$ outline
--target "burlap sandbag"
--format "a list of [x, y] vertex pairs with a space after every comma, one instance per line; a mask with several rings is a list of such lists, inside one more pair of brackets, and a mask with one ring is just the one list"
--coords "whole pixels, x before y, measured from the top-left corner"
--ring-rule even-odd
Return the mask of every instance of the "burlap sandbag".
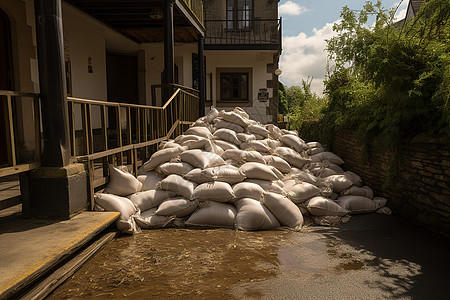
[[276, 193], [267, 192], [263, 194], [261, 201], [272, 213], [283, 226], [287, 226], [291, 228], [301, 227], [303, 224], [303, 218], [302, 214], [299, 209], [294, 203], [284, 196]]
[[242, 198], [235, 202], [235, 205], [237, 209], [237, 212], [234, 223], [237, 230], [253, 231], [258, 230], [267, 230], [274, 229], [280, 227], [278, 220], [273, 215], [265, 205], [258, 201], [250, 198]]
[[212, 201], [207, 201], [201, 208], [193, 213], [185, 223], [187, 225], [193, 226], [210, 227], [217, 227], [234, 228], [234, 221], [237, 211], [235, 207], [231, 204], [223, 203]]
[[156, 215], [169, 216], [175, 216], [179, 218], [185, 217], [193, 213], [198, 207], [198, 201], [192, 201], [182, 197], [173, 197], [175, 198], [170, 198], [162, 202], [155, 213]]
[[339, 216], [341, 217], [348, 214], [349, 210], [343, 208], [333, 201], [329, 199], [325, 198], [321, 196], [317, 196], [310, 199], [307, 203], [307, 208], [310, 214], [314, 216]]
[[143, 174], [150, 171], [154, 169], [159, 165], [166, 162], [170, 161], [171, 159], [176, 157], [180, 155], [183, 151], [187, 150], [187, 147], [183, 147], [181, 146], [179, 147], [169, 148], [161, 150], [158, 151], [153, 154], [148, 161], [143, 164], [139, 169], [139, 174]]
[[164, 179], [164, 176], [154, 171], [151, 171], [139, 176], [137, 178], [142, 184], [142, 191], [152, 190], [156, 189], [156, 185], [162, 180]]
[[225, 182], [215, 181], [213, 182], [208, 182], [198, 185], [193, 192], [192, 199], [206, 200], [210, 200], [220, 202], [227, 202], [235, 197], [233, 190], [229, 184]]
[[138, 192], [142, 190], [142, 183], [138, 180], [132, 175], [117, 168], [110, 164], [109, 167], [109, 181], [104, 191], [104, 193], [112, 194], [120, 196], [127, 196], [134, 193]]
[[259, 179], [271, 181], [275, 181], [279, 179], [277, 175], [266, 165], [260, 163], [254, 162], [250, 162], [243, 164], [240, 168], [240, 169], [247, 178]]
[[245, 198], [251, 198], [256, 200], [260, 200], [263, 192], [264, 192], [264, 189], [259, 185], [255, 183], [249, 182], [240, 182], [242, 183], [238, 183], [233, 186], [233, 190], [236, 199]]
[[197, 185], [196, 183], [186, 180], [182, 177], [179, 175], [174, 174], [170, 175], [159, 183], [158, 184], [157, 188], [174, 192], [177, 194], [182, 196], [190, 200], [192, 197], [193, 192]]
[[176, 195], [176, 193], [170, 191], [160, 190], [147, 190], [149, 191], [140, 192], [133, 194], [128, 197], [141, 211], [145, 211], [152, 208], [157, 206], [165, 200]]

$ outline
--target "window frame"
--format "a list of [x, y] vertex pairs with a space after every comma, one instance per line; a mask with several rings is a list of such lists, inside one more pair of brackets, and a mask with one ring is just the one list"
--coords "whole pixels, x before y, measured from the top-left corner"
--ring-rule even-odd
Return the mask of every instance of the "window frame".
[[[226, 19], [226, 29], [230, 31], [248, 31], [252, 30], [253, 26], [254, 12], [254, 0], [243, 0], [243, 1], [251, 3], [251, 9], [247, 10], [243, 9], [244, 10], [239, 10], [238, 5], [238, 0], [226, 0], [225, 7], [226, 13], [225, 11]], [[250, 12], [249, 19], [238, 19], [239, 12]], [[248, 23], [248, 26], [244, 26], [240, 27], [240, 22]], [[228, 9], [229, 2], [232, 2], [232, 9]], [[231, 12], [231, 19], [229, 16], [229, 12]]]
[[[223, 106], [234, 106], [238, 105], [246, 107], [250, 107], [253, 106], [253, 68], [249, 67], [245, 67], [241, 68], [216, 68], [216, 101], [218, 105]], [[243, 73], [247, 74], [247, 98], [245, 99], [242, 98], [238, 99], [222, 99], [222, 74], [241, 74]]]

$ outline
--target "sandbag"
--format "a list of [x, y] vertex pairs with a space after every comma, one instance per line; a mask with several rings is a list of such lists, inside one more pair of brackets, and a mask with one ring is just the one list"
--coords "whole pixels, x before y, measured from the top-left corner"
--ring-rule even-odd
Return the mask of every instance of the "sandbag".
[[159, 183], [158, 184], [157, 188], [174, 192], [177, 194], [182, 196], [189, 200], [193, 197], [192, 196], [193, 192], [197, 185], [196, 183], [186, 180], [182, 177], [179, 175], [173, 174], [171, 175], [170, 175]]
[[281, 157], [270, 155], [265, 155], [267, 156], [263, 156], [265, 163], [276, 168], [281, 172], [284, 173], [288, 173], [292, 171], [292, 169], [290, 165], [283, 159]]
[[181, 162], [175, 163], [171, 162], [167, 162], [167, 163], [162, 164], [156, 168], [156, 171], [163, 174], [167, 176], [168, 175], [175, 174], [182, 175], [186, 174], [195, 168], [191, 165], [185, 162]]
[[281, 130], [283, 134], [283, 135], [288, 134], [289, 134], [293, 135], [298, 136], [298, 132], [294, 130], [290, 130], [282, 129]]
[[274, 154], [278, 155], [279, 156], [285, 160], [292, 166], [302, 169], [305, 164], [311, 160], [306, 158], [305, 158], [300, 155], [299, 153], [292, 149], [285, 147], [278, 147], [274, 150]]
[[325, 178], [325, 182], [332, 184], [334, 192], [339, 193], [350, 188], [351, 187], [353, 183], [352, 182], [348, 176], [344, 174], [345, 175], [335, 175], [329, 176]]
[[181, 145], [186, 147], [189, 149], [204, 149], [207, 143], [211, 141], [210, 140], [206, 138], [200, 137], [197, 138], [199, 139], [187, 139], [184, 141], [179, 143], [181, 144]]
[[220, 157], [224, 152], [224, 150], [213, 141], [209, 140], [206, 144], [205, 142], [204, 149], [208, 152], [212, 152], [219, 155]]
[[301, 171], [300, 169], [300, 171], [294, 174], [290, 175], [290, 178], [293, 179], [297, 179], [301, 181], [310, 183], [311, 184], [318, 186], [321, 181], [315, 176], [306, 171]]
[[347, 196], [342, 196], [337, 199], [336, 202], [339, 205], [343, 208], [350, 211], [351, 215], [352, 214], [366, 213], [373, 212], [378, 209], [378, 207], [377, 203], [370, 199], [362, 196], [349, 195]]
[[233, 186], [233, 190], [236, 199], [245, 198], [251, 198], [259, 201], [261, 198], [262, 194], [264, 190], [261, 186], [255, 183], [249, 182], [240, 182], [242, 183], [238, 183]]
[[194, 135], [202, 137], [209, 139], [213, 136], [212, 135], [210, 131], [207, 127], [190, 127], [183, 133], [186, 135]]
[[215, 107], [211, 106], [211, 108], [209, 112], [203, 117], [203, 121], [208, 123], [212, 123], [214, 119], [216, 119], [219, 113], [219, 112]]
[[249, 142], [253, 140], [256, 140], [256, 137], [255, 136], [251, 134], [241, 133], [237, 133], [236, 135], [241, 142], [245, 143]]
[[198, 168], [196, 168], [194, 169], [183, 176], [184, 179], [200, 184], [204, 183], [207, 181], [205, 177], [202, 174], [202, 169]]
[[182, 197], [173, 197], [175, 198], [170, 198], [162, 202], [159, 206], [154, 215], [169, 216], [175, 216], [179, 218], [187, 216], [193, 213], [198, 207], [198, 201], [192, 201]]
[[266, 138], [259, 141], [259, 142], [263, 144], [268, 147], [272, 151], [276, 149], [278, 147], [282, 146], [282, 143], [280, 141], [268, 138]]
[[333, 201], [329, 199], [325, 198], [321, 196], [317, 196], [310, 199], [307, 203], [307, 208], [310, 214], [314, 216], [339, 216], [341, 217], [348, 214], [349, 212], [348, 210], [343, 208]]
[[309, 148], [315, 148], [324, 147], [320, 144], [322, 143], [316, 142], [310, 142], [306, 143]]
[[180, 155], [183, 151], [187, 150], [187, 147], [186, 147], [178, 146], [180, 147], [169, 148], [161, 150], [158, 151], [153, 154], [148, 161], [143, 164], [139, 169], [139, 174], [142, 174], [150, 171], [154, 169], [159, 165], [166, 162], [170, 161], [171, 159], [176, 157]]
[[237, 209], [237, 213], [234, 221], [235, 229], [240, 230], [250, 231], [259, 230], [267, 230], [274, 229], [280, 227], [280, 225], [278, 221], [269, 210], [267, 207], [258, 201], [250, 198], [243, 198], [236, 201], [235, 205]]
[[220, 117], [226, 121], [231, 123], [236, 124], [244, 128], [245, 129], [248, 125], [246, 120], [240, 114], [233, 112], [226, 112], [222, 110], [222, 111], [219, 112], [219, 117]]
[[157, 209], [153, 208], [141, 213], [140, 215], [136, 215], [134, 218], [138, 226], [144, 229], [155, 229], [167, 227], [167, 226], [171, 225], [172, 221], [174, 220], [174, 216], [163, 216], [153, 214], [155, 213]]
[[134, 205], [142, 211], [145, 211], [152, 208], [157, 206], [163, 201], [171, 197], [175, 197], [176, 193], [170, 191], [160, 190], [147, 190], [149, 191], [140, 192], [133, 194], [128, 197]]
[[230, 142], [236, 145], [240, 145], [242, 143], [241, 142], [237, 137], [236, 132], [230, 129], [222, 128], [220, 129], [219, 129], [214, 132], [214, 136], [216, 139], [223, 140]]
[[173, 141], [175, 140], [169, 140], [167, 141], [163, 141], [159, 144], [158, 149], [159, 150], [170, 148], [175, 148], [181, 146], [177, 143]]
[[299, 204], [304, 202], [311, 198], [320, 194], [320, 189], [316, 186], [307, 182], [303, 182], [296, 180], [287, 180], [283, 188], [286, 192], [289, 199], [294, 203]]
[[225, 182], [216, 181], [212, 182], [208, 182], [198, 185], [193, 192], [192, 199], [206, 200], [210, 200], [220, 202], [227, 202], [234, 198], [234, 194], [233, 190], [229, 184]]
[[221, 140], [216, 140], [218, 139], [214, 140], [214, 143], [220, 147], [225, 151], [231, 149], [239, 150], [239, 148], [235, 145], [229, 142]]
[[346, 196], [344, 195], [349, 195], [362, 196], [371, 199], [373, 198], [373, 191], [370, 187], [366, 186], [360, 187], [354, 186], [342, 192], [341, 195]]
[[335, 154], [331, 152], [320, 152], [322, 153], [315, 154], [310, 156], [310, 159], [314, 162], [318, 162], [326, 160], [332, 163], [339, 165], [344, 164], [344, 162], [340, 157]]
[[208, 168], [202, 171], [202, 174], [205, 179], [209, 182], [214, 181], [220, 181], [225, 182], [229, 184], [234, 184], [240, 182], [241, 182], [245, 179], [245, 175], [237, 168], [232, 166], [220, 166], [222, 167], [218, 167]]
[[203, 169], [205, 168], [223, 165], [225, 164], [225, 161], [218, 155], [214, 153], [203, 151], [198, 149], [189, 150], [185, 151], [180, 155], [181, 161], [186, 162], [195, 167]]
[[386, 205], [387, 201], [387, 199], [382, 197], [374, 197], [373, 200], [376, 204], [377, 202], [377, 207], [378, 209], [384, 207]]
[[276, 168], [273, 166], [267, 165], [269, 166], [265, 166], [267, 167], [279, 178], [277, 179], [283, 180], [285, 176]]
[[275, 125], [271, 124], [268, 124], [266, 127], [266, 128], [269, 132], [270, 136], [271, 137], [275, 139], [280, 139], [283, 134], [280, 128]]
[[303, 224], [303, 218], [302, 214], [299, 209], [294, 203], [284, 196], [276, 193], [267, 192], [263, 194], [261, 202], [268, 208], [277, 219], [281, 225], [290, 227], [291, 228], [301, 227]]
[[315, 148], [311, 148], [307, 150], [308, 155], [314, 155], [320, 153], [325, 152], [325, 149], [322, 147], [313, 147]]
[[117, 227], [121, 232], [131, 234], [141, 231], [137, 225], [133, 217], [134, 215], [139, 214], [139, 210], [129, 199], [115, 195], [102, 193], [95, 193], [94, 196], [94, 200], [97, 206], [99, 206], [102, 210], [106, 211], [110, 211], [119, 212], [120, 214], [119, 218], [116, 222]]
[[181, 136], [177, 136], [174, 141], [177, 143], [181, 144], [185, 143], [189, 141], [204, 141], [205, 139], [206, 138], [195, 135], [179, 135]]
[[246, 151], [238, 149], [230, 149], [226, 151], [222, 154], [222, 158], [226, 160], [231, 159], [235, 160], [239, 162], [252, 162], [265, 163], [265, 161], [263, 157], [260, 152], [250, 150]]
[[265, 138], [269, 137], [269, 131], [261, 125], [255, 124], [253, 125], [248, 126], [247, 130], [251, 133], [257, 135], [261, 136]]
[[296, 151], [300, 153], [303, 151], [308, 149], [308, 147], [304, 141], [302, 139], [295, 135], [289, 134], [284, 134], [280, 139], [281, 142], [287, 146], [292, 148]]
[[261, 153], [269, 153], [271, 149], [260, 141], [254, 140], [255, 141], [250, 141], [245, 143], [241, 143], [240, 148], [244, 150], [253, 150], [257, 151]]
[[272, 183], [272, 181], [257, 179], [252, 179], [248, 178], [243, 181], [257, 184], [263, 188], [265, 192], [266, 191], [269, 192], [273, 192], [281, 194], [285, 193], [284, 192], [283, 188], [274, 181]]
[[127, 196], [134, 193], [138, 192], [142, 190], [142, 183], [133, 176], [132, 174], [122, 171], [110, 164], [108, 168], [109, 168], [109, 181], [104, 191], [104, 193], [112, 194], [120, 196]]
[[265, 165], [260, 163], [254, 162], [250, 162], [243, 164], [240, 168], [240, 169], [247, 178], [259, 179], [271, 181], [275, 181], [279, 179], [277, 175], [269, 168]]
[[362, 185], [362, 181], [361, 177], [353, 172], [349, 171], [346, 171], [344, 174], [349, 178], [354, 186], [361, 187]]
[[137, 178], [142, 184], [142, 191], [152, 190], [156, 189], [156, 184], [165, 178], [160, 174], [154, 171], [151, 171], [137, 177]]
[[217, 227], [234, 228], [234, 221], [237, 211], [235, 207], [231, 204], [223, 203], [212, 201], [207, 201], [201, 208], [193, 213], [185, 223], [186, 225], [195, 226]]
[[237, 133], [242, 133], [244, 132], [244, 128], [236, 124], [228, 122], [222, 119], [215, 119], [213, 123], [216, 131], [220, 129], [229, 129]]

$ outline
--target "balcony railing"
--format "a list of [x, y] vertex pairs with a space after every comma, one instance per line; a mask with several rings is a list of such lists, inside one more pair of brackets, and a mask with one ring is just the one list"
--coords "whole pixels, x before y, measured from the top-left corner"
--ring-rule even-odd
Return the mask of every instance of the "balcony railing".
[[205, 49], [225, 49], [229, 48], [244, 49], [251, 49], [255, 48], [268, 49], [281, 49], [281, 19], [260, 19], [256, 20], [240, 21], [235, 22], [228, 20], [205, 20], [206, 28]]
[[186, 5], [192, 12], [196, 17], [200, 23], [204, 26], [204, 18], [203, 11], [204, 13], [203, 5], [203, 1], [201, 0], [183, 0], [183, 1]]

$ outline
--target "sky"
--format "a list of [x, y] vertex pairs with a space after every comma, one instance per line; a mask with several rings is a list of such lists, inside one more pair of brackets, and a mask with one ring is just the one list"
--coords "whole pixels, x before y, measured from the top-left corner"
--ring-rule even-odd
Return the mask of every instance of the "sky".
[[[361, 9], [366, 0], [281, 0], [279, 3], [279, 16], [282, 17], [283, 50], [280, 59], [280, 67], [282, 74], [278, 79], [287, 86], [300, 85], [302, 81], [313, 77], [311, 86], [312, 90], [321, 96], [324, 88], [323, 81], [325, 76], [327, 59], [327, 54], [325, 50], [326, 44], [325, 40], [331, 38], [335, 34], [332, 29], [333, 23], [339, 20], [341, 8], [347, 5], [351, 9]], [[408, 0], [382, 0], [382, 3], [385, 8], [397, 7], [400, 2], [395, 18], [399, 20], [403, 18], [406, 12]]]

